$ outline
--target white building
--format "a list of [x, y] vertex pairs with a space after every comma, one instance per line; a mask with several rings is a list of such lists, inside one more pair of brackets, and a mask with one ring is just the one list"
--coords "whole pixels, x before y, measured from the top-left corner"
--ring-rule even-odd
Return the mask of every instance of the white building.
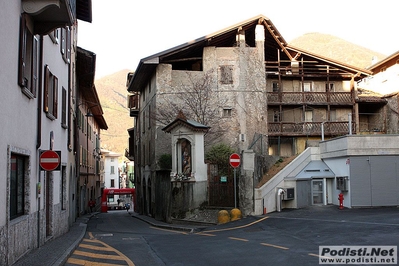
[[[120, 186], [120, 177], [119, 162], [118, 164], [119, 158], [123, 155], [118, 153], [117, 153], [107, 150], [103, 149], [102, 148], [101, 153], [104, 159], [104, 188], [123, 188], [121, 187]], [[119, 195], [109, 195], [108, 198], [108, 203], [112, 205], [113, 204], [117, 204], [117, 201], [119, 197]]]
[[[75, 158], [72, 151], [73, 137], [72, 115], [73, 109], [71, 105], [75, 82], [75, 62], [77, 18], [91, 23], [91, 6], [88, 1], [73, 0], [65, 1], [45, 1], [21, 0], [1, 4], [0, 17], [1, 50], [0, 57], [1, 73], [0, 78], [1, 90], [4, 94], [0, 101], [0, 120], [2, 127], [0, 135], [0, 168], [2, 172], [0, 182], [0, 265], [11, 265], [27, 252], [39, 247], [46, 242], [67, 232], [75, 217], [72, 196], [74, 189]], [[41, 168], [48, 161], [40, 157], [43, 151], [55, 150], [61, 156], [50, 158], [50, 164], [55, 164], [59, 167], [49, 172]]]

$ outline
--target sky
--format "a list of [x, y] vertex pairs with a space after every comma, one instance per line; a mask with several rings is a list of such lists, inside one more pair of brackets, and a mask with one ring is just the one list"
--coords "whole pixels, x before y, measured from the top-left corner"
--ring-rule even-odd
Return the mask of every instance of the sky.
[[96, 54], [96, 79], [127, 69], [134, 71], [137, 67], [141, 59], [218, 31], [259, 15], [263, 15], [269, 18], [283, 37], [288, 43], [294, 39], [307, 33], [315, 32], [332, 35], [388, 56], [399, 51], [399, 35], [397, 31], [399, 20], [397, 13], [397, 0], [336, 0], [332, 1], [320, 0], [247, 0], [243, 1], [229, 0], [204, 0], [200, 1], [180, 0], [114, 0], [110, 1], [102, 0], [92, 0], [92, 24], [78, 20], [78, 46]]

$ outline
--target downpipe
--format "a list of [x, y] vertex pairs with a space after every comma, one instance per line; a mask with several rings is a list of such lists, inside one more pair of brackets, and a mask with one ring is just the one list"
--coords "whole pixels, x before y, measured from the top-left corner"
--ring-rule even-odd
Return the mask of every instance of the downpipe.
[[282, 200], [285, 192], [284, 189], [280, 188], [277, 190], [276, 197], [276, 206], [277, 212], [281, 212], [282, 206]]

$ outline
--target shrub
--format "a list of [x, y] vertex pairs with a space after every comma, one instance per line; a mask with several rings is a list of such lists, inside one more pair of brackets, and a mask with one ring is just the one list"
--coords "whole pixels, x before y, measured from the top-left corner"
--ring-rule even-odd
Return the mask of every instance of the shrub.
[[231, 147], [225, 144], [221, 143], [213, 146], [210, 149], [205, 155], [205, 159], [210, 162], [214, 164], [221, 165], [229, 164], [229, 158], [231, 154], [236, 152], [231, 148]]
[[158, 164], [161, 170], [162, 169], [171, 169], [172, 167], [172, 155], [170, 154], [163, 154], [159, 157], [158, 162]]

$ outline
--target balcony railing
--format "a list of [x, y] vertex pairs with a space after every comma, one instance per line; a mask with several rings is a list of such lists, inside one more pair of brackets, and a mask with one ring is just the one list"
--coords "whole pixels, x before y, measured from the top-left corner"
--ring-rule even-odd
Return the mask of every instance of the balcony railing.
[[[322, 132], [322, 122], [302, 122], [298, 123], [290, 122], [272, 122], [268, 124], [268, 132], [269, 136], [321, 136]], [[349, 122], [325, 122], [323, 126], [324, 128], [324, 135], [329, 136], [336, 136], [349, 134]], [[355, 133], [355, 123], [352, 123], [352, 133]]]
[[353, 103], [352, 98], [352, 94], [349, 92], [332, 92], [328, 93], [326, 92], [280, 92], [282, 93], [276, 92], [267, 92], [267, 98], [268, 104], [299, 104], [303, 103], [320, 104], [332, 103], [333, 104], [347, 104], [349, 105]]

